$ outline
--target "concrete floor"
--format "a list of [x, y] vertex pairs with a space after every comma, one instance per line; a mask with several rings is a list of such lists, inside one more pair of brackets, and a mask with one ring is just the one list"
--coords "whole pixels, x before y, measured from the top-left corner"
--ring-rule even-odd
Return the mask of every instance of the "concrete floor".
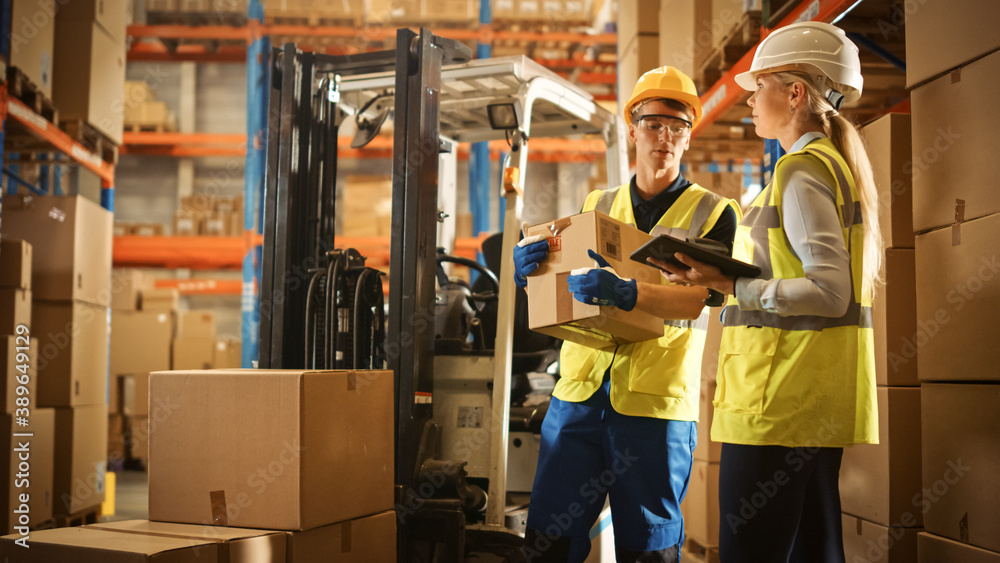
[[101, 521], [115, 521], [141, 519], [148, 519], [148, 474], [144, 471], [129, 470], [116, 472], [115, 507], [115, 515], [103, 517]]

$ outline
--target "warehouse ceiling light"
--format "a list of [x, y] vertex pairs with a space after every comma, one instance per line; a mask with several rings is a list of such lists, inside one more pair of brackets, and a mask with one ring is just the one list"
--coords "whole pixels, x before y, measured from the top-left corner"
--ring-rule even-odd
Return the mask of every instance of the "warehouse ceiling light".
[[513, 101], [504, 103], [488, 104], [487, 107], [488, 116], [491, 128], [495, 130], [516, 130], [519, 126], [521, 109], [519, 103]]

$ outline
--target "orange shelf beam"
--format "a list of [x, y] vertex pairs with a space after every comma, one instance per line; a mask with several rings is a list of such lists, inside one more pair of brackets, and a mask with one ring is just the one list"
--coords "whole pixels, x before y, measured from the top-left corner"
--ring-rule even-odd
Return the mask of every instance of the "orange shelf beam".
[[153, 286], [159, 289], [168, 289], [172, 288], [177, 289], [181, 295], [242, 295], [242, 280], [191, 279], [182, 280], [178, 279], [156, 279]]
[[[704, 115], [702, 120], [694, 130], [693, 134], [697, 136], [699, 132], [723, 115], [737, 103], [749, 96], [749, 92], [742, 89], [735, 81], [735, 76], [749, 70], [758, 43], [746, 53], [706, 92], [700, 97], [704, 110]], [[780, 28], [800, 20], [830, 22], [854, 4], [858, 0], [805, 0], [785, 17], [774, 29]], [[762, 32], [762, 39], [769, 30], [765, 29]]]
[[[246, 134], [234, 134], [127, 132], [123, 136], [124, 143], [120, 150], [122, 154], [148, 155], [178, 157], [234, 156], [246, 155]], [[552, 138], [541, 138], [530, 141], [529, 159], [534, 161], [553, 162], [592, 161], [607, 154], [603, 141], [595, 139], [575, 140]], [[339, 156], [343, 158], [390, 158], [394, 139], [387, 136], [378, 136], [362, 149], [340, 149]], [[497, 140], [489, 143], [491, 156], [495, 158], [501, 153], [510, 150], [504, 141]], [[463, 159], [468, 158], [468, 147], [461, 146], [457, 156]], [[342, 137], [339, 141], [342, 146], [349, 146], [351, 137]]]
[[[159, 236], [155, 237], [122, 236], [113, 238], [113, 262], [116, 267], [147, 267], [209, 269], [241, 269], [247, 252], [246, 239], [242, 237], [187, 237]], [[262, 244], [262, 236], [258, 236], [256, 244]]]
[[[129, 25], [127, 31], [128, 35], [135, 38], [246, 40], [265, 35], [278, 36], [342, 37], [346, 38], [361, 37], [371, 41], [395, 38], [396, 28], [389, 26], [367, 27], [362, 30], [354, 27], [294, 25], [262, 25], [251, 23], [244, 27], [221, 26], [155, 25]], [[567, 42], [589, 45], [613, 45], [617, 43], [617, 35], [613, 33], [591, 34], [564, 32], [539, 32], [478, 29], [434, 29], [431, 33], [448, 38], [489, 43], [495, 40], [544, 41]]]
[[0, 85], [0, 103], [3, 119], [12, 118], [34, 135], [52, 145], [56, 151], [63, 153], [101, 178], [103, 188], [113, 188], [114, 176], [114, 166], [102, 160], [100, 156], [91, 152], [83, 146], [77, 143], [57, 126], [36, 113], [19, 100], [8, 96], [6, 85]]
[[[247, 250], [247, 239], [243, 237], [203, 237], [160, 236], [156, 237], [120, 236], [113, 239], [113, 262], [115, 267], [143, 267], [209, 269], [241, 269]], [[368, 265], [375, 267], [388, 265], [391, 245], [390, 237], [336, 237], [335, 244], [337, 248], [354, 248], [369, 259]], [[199, 294], [226, 293], [239, 290], [228, 281], [196, 280], [156, 280], [156, 287], [175, 287], [169, 284], [192, 284], [177, 288], [183, 293]], [[455, 254], [474, 259], [487, 235], [483, 234], [478, 237], [456, 239]], [[263, 245], [263, 235], [256, 235], [256, 244]], [[231, 280], [232, 284], [242, 284], [240, 280]]]

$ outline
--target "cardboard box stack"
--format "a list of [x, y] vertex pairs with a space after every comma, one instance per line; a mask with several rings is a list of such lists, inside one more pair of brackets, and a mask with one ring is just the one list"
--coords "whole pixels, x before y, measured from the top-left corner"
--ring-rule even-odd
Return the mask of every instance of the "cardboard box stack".
[[52, 99], [53, 77], [53, 52], [55, 33], [55, 19], [50, 16], [55, 10], [55, 0], [42, 1], [34, 0], [13, 0], [11, 7], [10, 52], [9, 66], [18, 70], [8, 69], [9, 74], [21, 73], [47, 98]]
[[618, 43], [618, 106], [623, 108], [631, 94], [638, 78], [644, 73], [659, 66], [660, 36], [659, 25], [660, 0], [638, 0], [630, 2], [620, 2], [619, 7], [617, 27]]
[[178, 314], [178, 298], [176, 289], [154, 289], [150, 278], [138, 269], [116, 269], [112, 276], [112, 312], [110, 360], [109, 440], [117, 446], [109, 460], [113, 466], [119, 466], [128, 460], [144, 467], [146, 459], [144, 436], [148, 413], [148, 377], [150, 372], [170, 369], [172, 364], [172, 346]]
[[234, 237], [243, 235], [243, 196], [232, 197], [212, 196], [199, 194], [181, 198], [180, 209], [174, 214], [173, 231], [174, 236], [225, 236]]
[[479, 19], [479, 3], [472, 0], [367, 0], [365, 8], [365, 19], [367, 24], [388, 25], [410, 24], [417, 22], [433, 22], [445, 24], [454, 27], [472, 27], [478, 24]]
[[124, 103], [114, 103], [124, 99], [127, 2], [106, 2], [102, 0], [81, 0], [67, 3], [60, 3], [55, 19], [55, 37], [53, 71], [53, 98], [62, 121], [81, 121], [87, 123], [115, 144], [122, 144]]
[[[993, 476], [1000, 473], [1000, 439], [996, 405], [1000, 402], [1000, 350], [992, 337], [996, 325], [995, 312], [1000, 309], [1000, 262], [995, 245], [1000, 232], [1000, 200], [996, 197], [995, 180], [1000, 173], [1000, 162], [987, 154], [1000, 138], [1000, 116], [988, 110], [990, 89], [1000, 68], [1000, 38], [991, 25], [997, 14], [995, 3], [979, 0], [929, 0], [906, 14], [907, 84], [911, 89], [912, 121], [913, 228], [915, 233], [916, 325], [911, 344], [916, 350], [917, 374], [921, 382], [922, 490], [912, 501], [923, 514], [925, 532], [917, 541], [920, 562], [989, 561], [1000, 559], [1000, 508]], [[936, 37], [933, 46], [919, 38]]]
[[502, 25], [544, 22], [554, 27], [588, 26], [592, 23], [594, 4], [601, 3], [588, 0], [492, 0], [491, 13], [493, 23]]
[[[347, 0], [340, 2], [316, 2], [312, 0], [263, 0], [264, 13], [269, 23], [285, 23], [304, 20], [317, 23], [327, 19], [327, 23], [349, 21], [356, 24], [360, 24], [364, 21], [366, 4], [365, 0]], [[371, 20], [379, 19], [374, 12], [370, 17]]]
[[3, 198], [3, 235], [24, 239], [32, 245], [30, 333], [37, 339], [37, 391], [32, 406], [54, 408], [54, 446], [60, 453], [53, 470], [53, 513], [57, 517], [97, 511], [104, 498], [104, 479], [107, 448], [108, 321], [111, 298], [110, 288], [112, 215], [97, 204], [79, 196], [65, 197], [8, 196]]
[[[0, 532], [15, 533], [17, 527], [37, 527], [53, 518], [53, 488], [55, 411], [50, 408], [37, 408], [37, 366], [39, 342], [31, 331], [32, 246], [24, 240], [3, 237], [0, 241], [0, 349], [0, 400], [3, 404], [2, 428], [4, 437], [0, 446], [10, 453], [9, 462], [0, 469], [0, 476], [5, 484], [0, 493]], [[17, 432], [31, 435], [16, 436]]]
[[914, 256], [911, 211], [911, 182], [907, 167], [910, 160], [910, 116], [890, 113], [865, 126], [861, 132], [866, 142], [878, 191], [881, 230], [885, 249], [885, 285], [877, 291], [872, 311], [875, 345], [875, 365], [879, 422], [879, 444], [845, 447], [840, 478], [844, 541], [848, 561], [858, 557], [867, 560], [878, 550], [877, 562], [912, 561], [916, 550], [916, 536], [923, 526], [922, 512], [910, 502], [920, 490], [920, 391], [916, 371], [916, 350], [910, 343], [916, 330]]
[[125, 90], [123, 123], [126, 130], [137, 132], [142, 131], [167, 132], [176, 130], [176, 117], [172, 110], [168, 108], [165, 102], [157, 100], [155, 93], [145, 81], [125, 81]]
[[621, 277], [659, 284], [660, 276], [658, 269], [630, 260], [629, 254], [651, 238], [648, 234], [597, 211], [591, 211], [525, 228], [525, 236], [543, 235], [549, 241], [549, 258], [528, 278], [529, 329], [597, 349], [613, 347], [620, 343], [640, 341], [663, 336], [663, 321], [650, 314], [635, 309], [626, 312], [616, 307], [585, 304], [575, 300], [567, 288], [567, 278], [574, 269], [594, 267], [595, 261], [588, 256], [588, 249], [595, 249], [606, 259]]
[[342, 194], [337, 204], [339, 218], [338, 225], [342, 237], [388, 237], [391, 233], [392, 189], [391, 177], [381, 176], [349, 175], [343, 187]]

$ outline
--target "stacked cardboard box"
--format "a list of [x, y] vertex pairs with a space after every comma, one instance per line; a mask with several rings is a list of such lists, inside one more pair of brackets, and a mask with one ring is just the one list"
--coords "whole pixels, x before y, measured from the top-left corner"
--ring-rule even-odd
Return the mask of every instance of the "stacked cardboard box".
[[479, 3], [472, 0], [368, 0], [366, 4], [365, 19], [366, 23], [378, 25], [393, 25], [420, 22], [434, 22], [445, 23], [451, 26], [464, 26], [471, 27], [479, 23]]
[[69, 515], [96, 510], [104, 499], [104, 471], [107, 449], [107, 421], [108, 325], [109, 321], [112, 215], [97, 204], [79, 196], [64, 197], [7, 196], [3, 200], [4, 215], [2, 224], [3, 234], [24, 239], [32, 244], [31, 303], [31, 334], [38, 339], [37, 367], [38, 383], [34, 406], [54, 408], [54, 444], [60, 454], [53, 472], [53, 511], [55, 515]]
[[[156, 372], [150, 378], [151, 398], [164, 409], [150, 417], [149, 439], [151, 464], [149, 503], [150, 520], [105, 523], [75, 528], [32, 532], [30, 551], [15, 544], [18, 536], [0, 538], [0, 559], [16, 553], [18, 562], [80, 561], [85, 553], [93, 561], [153, 561], [168, 551], [171, 562], [203, 561], [320, 563], [335, 554], [337, 562], [395, 561], [396, 513], [392, 510], [394, 460], [392, 411], [393, 381], [391, 371], [218, 371]], [[260, 414], [247, 418], [245, 412]]]
[[360, 24], [364, 21], [366, 4], [365, 0], [347, 0], [340, 2], [327, 2], [312, 0], [263, 0], [264, 14], [270, 22], [285, 22], [301, 20], [306, 20], [310, 22], [323, 23], [323, 20], [335, 22], [348, 20]]
[[125, 50], [127, 2], [106, 2], [102, 0], [82, 0], [61, 4], [56, 16], [53, 73], [53, 97], [62, 121], [84, 121], [116, 144], [122, 143], [125, 72]]
[[32, 246], [24, 240], [5, 238], [0, 241], [0, 316], [3, 320], [0, 329], [0, 401], [3, 405], [2, 425], [4, 438], [0, 446], [10, 453], [9, 462], [0, 469], [0, 477], [6, 484], [0, 493], [0, 529], [5, 533], [15, 533], [17, 527], [35, 527], [51, 519], [53, 514], [53, 487], [55, 413], [53, 409], [37, 408], [37, 381], [38, 339], [31, 334], [31, 316]]
[[493, 23], [502, 24], [544, 23], [561, 28], [588, 25], [593, 21], [593, 2], [589, 0], [492, 0], [491, 12]]
[[231, 197], [221, 197], [202, 195], [182, 197], [179, 211], [175, 213], [172, 233], [176, 236], [194, 236], [198, 235], [213, 236], [243, 236], [243, 196]]
[[53, 75], [53, 52], [55, 32], [55, 0], [14, 0], [11, 6], [10, 40], [10, 55], [9, 65], [18, 69], [48, 98], [52, 99]]
[[154, 131], [159, 132], [176, 130], [176, 116], [167, 106], [165, 102], [157, 100], [155, 93], [145, 81], [127, 81], [125, 85], [124, 112], [123, 118], [124, 128], [133, 131]]
[[658, 26], [660, 5], [660, 0], [639, 0], [631, 2], [622, 2], [619, 6], [617, 29], [618, 41], [618, 106], [624, 107], [639, 77], [644, 73], [659, 66], [660, 35]]
[[382, 176], [349, 175], [342, 190], [342, 195], [338, 202], [338, 208], [340, 235], [347, 237], [388, 237], [391, 231], [392, 185], [391, 178]]
[[875, 342], [875, 367], [879, 423], [879, 444], [845, 448], [840, 477], [844, 541], [848, 559], [872, 557], [872, 546], [880, 546], [878, 562], [912, 561], [916, 550], [916, 536], [924, 524], [921, 511], [910, 502], [920, 490], [920, 391], [916, 371], [915, 349], [911, 350], [909, 343], [916, 329], [914, 263], [911, 184], [908, 168], [910, 157], [910, 117], [902, 114], [889, 114], [862, 128], [878, 189], [879, 220], [885, 248], [885, 285], [876, 292], [872, 313]]
[[[925, 533], [917, 541], [920, 562], [987, 561], [1000, 559], [1000, 505], [992, 477], [1000, 471], [997, 405], [1000, 400], [1000, 350], [992, 337], [996, 326], [995, 313], [1000, 307], [1000, 265], [995, 244], [1000, 232], [1000, 200], [996, 198], [995, 181], [1000, 172], [1000, 160], [988, 157], [990, 148], [1000, 140], [1000, 115], [987, 109], [1000, 65], [1000, 38], [991, 25], [997, 14], [995, 3], [979, 0], [927, 0], [914, 10], [906, 10], [907, 82], [911, 90], [913, 129], [912, 161], [913, 189], [913, 228], [915, 232], [916, 308], [917, 327], [911, 342], [917, 350], [917, 374], [921, 382], [923, 490], [912, 500], [923, 514]], [[920, 39], [934, 35], [933, 45]]]

